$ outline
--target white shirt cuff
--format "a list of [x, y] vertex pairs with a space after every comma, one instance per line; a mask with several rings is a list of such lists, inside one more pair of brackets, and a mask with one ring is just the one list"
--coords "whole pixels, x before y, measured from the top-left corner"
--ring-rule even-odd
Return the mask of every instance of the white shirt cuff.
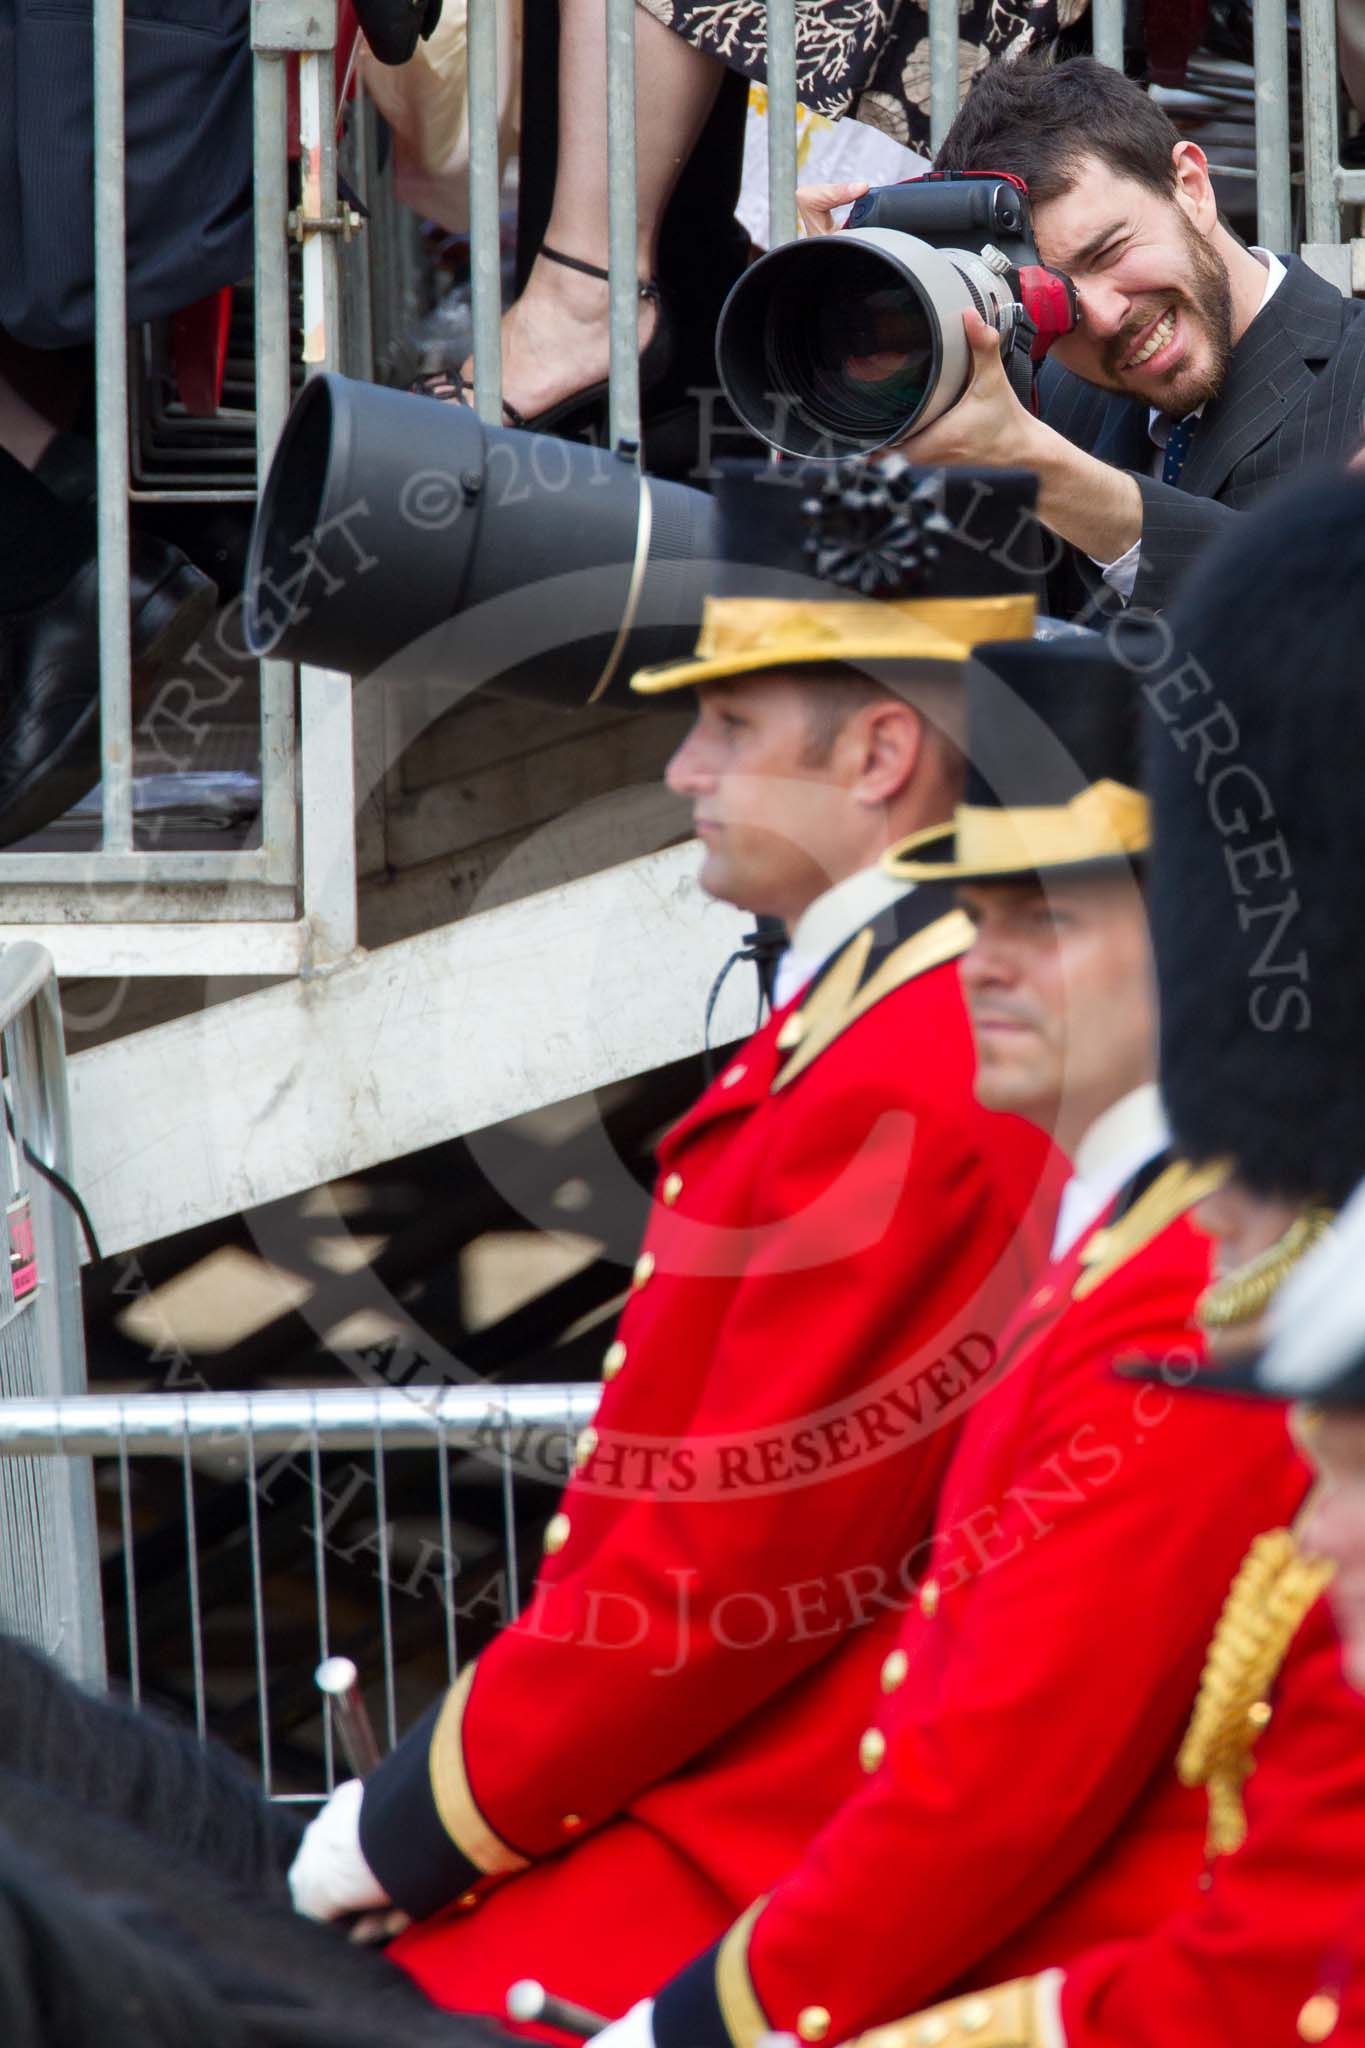
[[653, 1999], [644, 1999], [595, 2037], [594, 2048], [654, 2048], [654, 2037], [652, 2023]]
[[1131, 599], [1135, 585], [1140, 561], [1141, 539], [1110, 564], [1105, 564], [1092, 557], [1090, 558], [1101, 571], [1104, 582], [1126, 601]]
[[1037, 2036], [1041, 2048], [1068, 2048], [1061, 2018], [1061, 1992], [1064, 1981], [1063, 1972], [1057, 1968], [1042, 1973], [1035, 1981], [1034, 1990]]

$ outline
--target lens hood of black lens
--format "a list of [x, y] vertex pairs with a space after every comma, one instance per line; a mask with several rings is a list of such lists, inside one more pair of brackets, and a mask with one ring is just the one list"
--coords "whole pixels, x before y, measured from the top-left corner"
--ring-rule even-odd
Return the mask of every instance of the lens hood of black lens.
[[308, 381], [293, 406], [274, 453], [253, 528], [244, 589], [244, 629], [251, 651], [364, 675], [455, 610], [477, 533], [485, 467], [482, 424], [470, 409], [324, 373]]
[[365, 676], [407, 650], [403, 672], [568, 705], [607, 699], [639, 706], [627, 687], [634, 668], [689, 652], [702, 615], [701, 564], [711, 555], [712, 503], [706, 493], [644, 476], [634, 465], [597, 448], [483, 424], [469, 407], [324, 374], [306, 384], [285, 425], [259, 504], [248, 557], [244, 629], [252, 651]]

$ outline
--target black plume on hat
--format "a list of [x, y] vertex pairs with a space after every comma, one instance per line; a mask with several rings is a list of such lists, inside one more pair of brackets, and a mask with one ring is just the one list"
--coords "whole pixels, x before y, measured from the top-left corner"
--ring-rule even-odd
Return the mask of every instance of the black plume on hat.
[[1176, 1141], [1196, 1159], [1230, 1158], [1242, 1179], [1262, 1192], [1339, 1202], [1365, 1172], [1365, 476], [1331, 476], [1278, 495], [1207, 553], [1167, 620], [1173, 643], [1163, 662], [1145, 675], [1146, 773], [1154, 810], [1151, 911], [1161, 995], [1163, 1086]]
[[714, 485], [722, 565], [714, 587], [716, 596], [762, 595], [764, 568], [812, 577], [810, 596], [845, 600], [858, 595], [883, 599], [997, 596], [1026, 591], [1044, 599], [1043, 533], [1035, 514], [1037, 479], [1031, 472], [994, 470], [925, 470], [894, 456], [878, 463], [853, 458], [816, 472], [802, 465], [720, 461]]

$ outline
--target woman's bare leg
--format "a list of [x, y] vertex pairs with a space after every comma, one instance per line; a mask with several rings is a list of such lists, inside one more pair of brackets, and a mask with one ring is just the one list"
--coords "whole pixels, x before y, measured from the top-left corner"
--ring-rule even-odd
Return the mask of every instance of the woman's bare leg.
[[[559, 135], [554, 203], [544, 240], [562, 253], [606, 268], [608, 255], [608, 194], [605, 89], [606, 67], [605, 10], [601, 0], [560, 0]], [[538, 256], [522, 294], [503, 319], [503, 395], [527, 417], [607, 377], [609, 367], [608, 287]], [[710, 112], [725, 66], [636, 8], [638, 276], [653, 276], [661, 221], [673, 188]], [[653, 333], [657, 310], [641, 301], [639, 331], [642, 348]]]

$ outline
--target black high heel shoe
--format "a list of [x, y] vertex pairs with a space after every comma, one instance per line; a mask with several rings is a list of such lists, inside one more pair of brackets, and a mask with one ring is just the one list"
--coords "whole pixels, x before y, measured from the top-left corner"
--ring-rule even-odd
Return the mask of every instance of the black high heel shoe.
[[[530, 417], [508, 402], [502, 402], [506, 425], [526, 432], [551, 433], [565, 439], [592, 438], [600, 445], [605, 443], [609, 418], [610, 383], [606, 379], [570, 395]], [[638, 299], [656, 306], [658, 314], [654, 332], [639, 359], [639, 384], [642, 397], [663, 381], [671, 364], [673, 349], [671, 326], [659, 282], [654, 279], [637, 282]], [[473, 404], [474, 384], [459, 371], [433, 373], [414, 382], [411, 390], [449, 402]], [[603, 282], [610, 282], [607, 269], [569, 256], [542, 244], [538, 253], [553, 262]]]

